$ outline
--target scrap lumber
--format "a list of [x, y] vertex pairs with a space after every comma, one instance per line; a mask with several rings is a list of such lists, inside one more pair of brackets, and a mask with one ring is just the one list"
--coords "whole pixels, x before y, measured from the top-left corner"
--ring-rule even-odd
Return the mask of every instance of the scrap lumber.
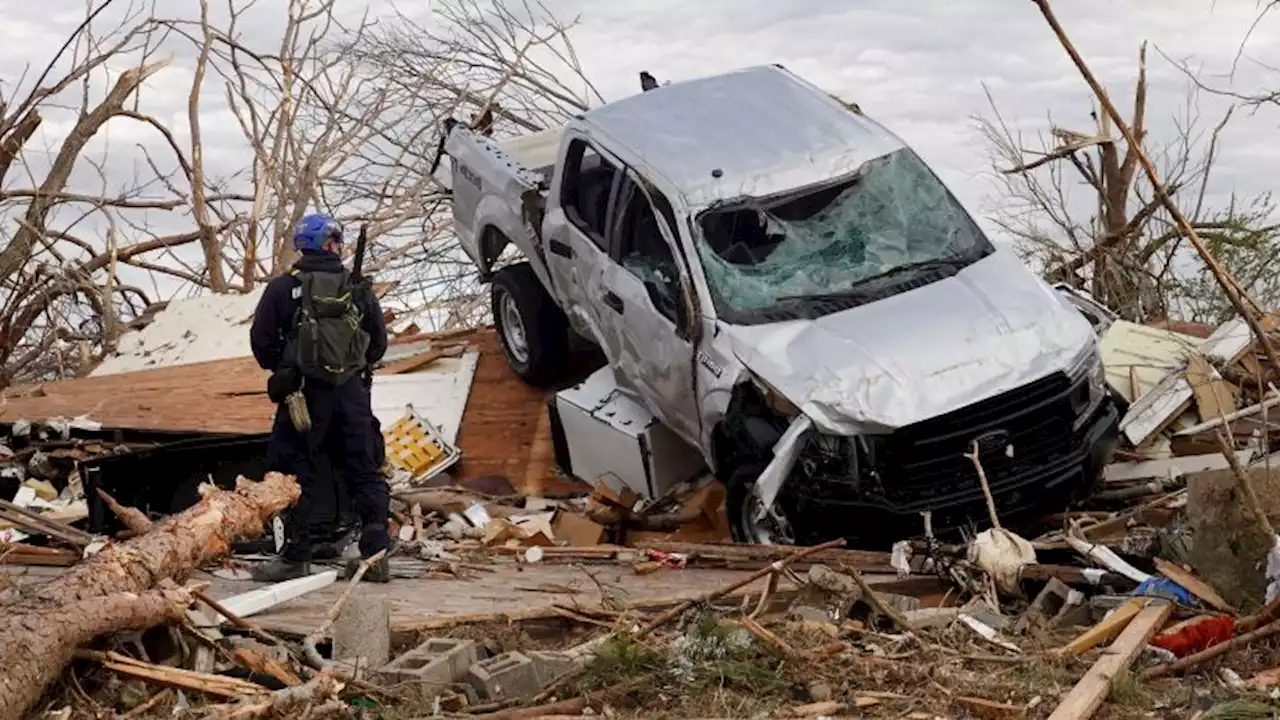
[[81, 554], [75, 551], [57, 548], [29, 545], [21, 543], [10, 543], [0, 542], [0, 564], [65, 567], [73, 565], [81, 559]]
[[1098, 623], [1084, 632], [1067, 645], [1058, 651], [1063, 655], [1079, 655], [1093, 648], [1114, 638], [1127, 628], [1128, 624], [1138, 616], [1144, 608], [1146, 601], [1142, 598], [1131, 598]]
[[270, 676], [288, 687], [300, 685], [304, 683], [286, 664], [245, 647], [235, 649], [233, 657], [236, 663], [249, 670], [260, 675]]
[[1231, 422], [1258, 414], [1277, 405], [1280, 405], [1280, 395], [1272, 394], [1261, 402], [1226, 414], [1179, 431], [1174, 434], [1179, 437], [1195, 435], [1209, 430], [1213, 430]]
[[1156, 601], [1144, 608], [1128, 625], [1120, 636], [1094, 664], [1068, 694], [1050, 716], [1048, 720], [1083, 720], [1092, 716], [1105, 700], [1110, 690], [1112, 680], [1134, 662], [1150, 638], [1162, 628], [1173, 610], [1173, 604], [1166, 602]]
[[[247, 698], [234, 705], [222, 707], [218, 713], [212, 716], [218, 720], [253, 720], [257, 718], [278, 717], [293, 717], [296, 712], [310, 709], [318, 711], [321, 703], [336, 696], [343, 687], [343, 683], [330, 673], [322, 672], [308, 682], [271, 693], [261, 694]], [[319, 715], [309, 711], [306, 715]]]
[[1236, 610], [1210, 585], [1190, 572], [1177, 565], [1162, 558], [1157, 557], [1153, 561], [1158, 572], [1187, 590], [1213, 608], [1228, 613], [1235, 614]]
[[1188, 358], [1187, 365], [1186, 378], [1192, 389], [1197, 413], [1202, 422], [1220, 417], [1237, 409], [1240, 395], [1240, 389], [1220, 376], [1209, 361], [1201, 355], [1196, 354]]
[[203, 673], [176, 667], [161, 666], [141, 661], [118, 653], [81, 650], [74, 653], [78, 659], [96, 661], [105, 668], [121, 675], [142, 680], [159, 686], [231, 699], [267, 694], [267, 690], [260, 685], [233, 677]]
[[[774, 562], [788, 559], [805, 548], [783, 545], [726, 545], [665, 541], [643, 543], [643, 548], [672, 553], [688, 555], [690, 565], [708, 567], [715, 563], [733, 564], [736, 569], [745, 569], [749, 566], [763, 568]], [[822, 563], [837, 568], [850, 567], [872, 573], [896, 573], [890, 562], [891, 553], [832, 548], [804, 556], [802, 561], [797, 561], [797, 568], [809, 563]]]
[[403, 374], [417, 371], [440, 359], [448, 357], [461, 357], [467, 348], [466, 343], [438, 348], [434, 348], [423, 352], [388, 364], [379, 369], [379, 374]]
[[227, 552], [232, 541], [261, 534], [265, 521], [297, 500], [301, 490], [293, 477], [269, 472], [262, 483], [240, 479], [234, 492], [214, 488], [190, 509], [155, 524], [150, 532], [118, 544], [110, 544], [63, 575], [31, 589], [19, 603], [8, 607], [0, 622], [0, 664], [6, 671], [0, 678], [0, 717], [20, 717], [38, 700], [47, 684], [58, 677], [79, 646], [104, 633], [147, 628], [166, 622], [184, 622], [192, 597], [187, 591], [161, 584], [163, 580], [187, 573]]
[[5, 500], [0, 500], [0, 518], [23, 530], [36, 534], [41, 534], [75, 547], [82, 548], [91, 544], [97, 539], [92, 534], [58, 521], [46, 518]]
[[700, 602], [707, 603], [741, 589], [760, 579], [775, 573], [779, 573], [791, 564], [815, 555], [827, 549], [841, 546], [846, 542], [841, 538], [808, 548], [798, 548], [796, 552], [752, 574], [746, 578], [722, 588], [706, 593], [695, 599], [689, 600], [661, 614], [644, 625], [637, 633], [637, 638], [642, 638], [683, 613]]

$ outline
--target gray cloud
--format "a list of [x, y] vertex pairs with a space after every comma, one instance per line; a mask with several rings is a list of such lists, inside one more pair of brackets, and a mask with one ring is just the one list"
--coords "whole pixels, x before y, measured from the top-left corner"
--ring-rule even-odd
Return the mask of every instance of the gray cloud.
[[[816, 0], [792, 0], [786, 3], [739, 0], [634, 0], [624, 3], [548, 0], [547, 7], [563, 19], [581, 16], [572, 36], [583, 64], [606, 98], [638, 92], [637, 71], [647, 69], [663, 80], [679, 80], [761, 63], [781, 63], [827, 90], [854, 101], [917, 148], [971, 209], [980, 213], [994, 202], [985, 153], [970, 117], [988, 112], [983, 83], [991, 90], [1011, 126], [1032, 134], [1049, 129], [1049, 118], [1068, 127], [1088, 130], [1092, 97], [1031, 2], [1002, 0], [928, 1], [874, 0], [853, 4]], [[1253, 0], [1164, 0], [1156, 11], [1150, 3], [1061, 2], [1057, 9], [1076, 43], [1122, 107], [1129, 107], [1139, 43], [1151, 41], [1151, 132], [1156, 143], [1172, 134], [1170, 118], [1183, 106], [1187, 79], [1153, 50], [1191, 60], [1241, 91], [1280, 85], [1280, 76], [1252, 59], [1280, 67], [1280, 20], [1261, 25], [1232, 84], [1224, 77], [1257, 10]], [[40, 67], [84, 14], [73, 2], [50, 13], [46, 4], [0, 0], [0, 65], [6, 94], [27, 63]], [[1238, 117], [1226, 136], [1214, 187], [1218, 200], [1233, 192], [1248, 195], [1271, 190], [1280, 149], [1274, 141], [1280, 112]], [[175, 53], [174, 64], [151, 80], [142, 93], [142, 108], [170, 125], [180, 143], [188, 142], [185, 105], [196, 48], [182, 40], [164, 48]], [[242, 170], [252, 157], [224, 103], [220, 77], [208, 78], [201, 116], [210, 171], [224, 176]], [[113, 181], [124, 184], [143, 158], [135, 143], [145, 143], [156, 157], [168, 158], [151, 130], [117, 119], [90, 147], [97, 157], [109, 146], [106, 164]], [[261, 2], [242, 26], [242, 42], [264, 50], [276, 49], [285, 3]], [[50, 145], [70, 128], [74, 112], [51, 112], [39, 142]], [[390, 0], [371, 0], [366, 3], [340, 3], [345, 21], [354, 21], [363, 11], [385, 16], [393, 6]], [[197, 9], [191, 0], [156, 0], [160, 16], [193, 18]], [[1212, 124], [1226, 107], [1225, 99], [1207, 96], [1201, 99], [1202, 116]], [[399, 7], [424, 22], [431, 22], [427, 5], [398, 2]], [[77, 182], [95, 183], [96, 172], [78, 167]], [[36, 150], [28, 158], [37, 172], [44, 155]], [[94, 86], [104, 89], [113, 77], [98, 75]], [[107, 14], [118, 19], [129, 9], [122, 5]], [[215, 16], [223, 12], [224, 3], [212, 3]]]

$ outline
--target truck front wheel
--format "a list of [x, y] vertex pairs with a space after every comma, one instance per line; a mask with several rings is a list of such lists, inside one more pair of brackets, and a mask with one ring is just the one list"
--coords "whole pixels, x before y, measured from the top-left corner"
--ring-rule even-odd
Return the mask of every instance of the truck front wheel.
[[750, 544], [796, 544], [797, 538], [781, 507], [775, 507], [774, 513], [764, 518], [758, 518], [760, 503], [754, 492], [754, 484], [764, 469], [764, 464], [747, 461], [732, 469], [726, 484], [726, 507], [732, 537], [735, 542]]
[[563, 367], [568, 351], [568, 320], [544, 288], [530, 264], [523, 262], [503, 268], [494, 275], [491, 288], [492, 311], [506, 357], [510, 366], [525, 382], [535, 386], [546, 385], [554, 379]]

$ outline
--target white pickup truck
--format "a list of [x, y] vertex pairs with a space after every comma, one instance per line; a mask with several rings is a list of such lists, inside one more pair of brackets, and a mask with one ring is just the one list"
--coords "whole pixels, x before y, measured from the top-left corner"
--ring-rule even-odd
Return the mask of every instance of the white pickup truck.
[[[571, 331], [600, 346], [622, 388], [701, 455], [726, 486], [730, 524], [738, 541], [804, 543], [880, 532], [914, 535], [922, 528], [918, 513], [932, 510], [934, 527], [952, 527], [986, 517], [980, 482], [967, 454], [976, 448], [1002, 515], [1062, 506], [1092, 486], [1116, 444], [1119, 410], [1104, 377], [1095, 333], [1076, 307], [1027, 269], [1010, 251], [997, 248], [920, 157], [881, 125], [776, 65], [654, 88], [576, 116], [565, 127], [503, 142], [450, 121], [444, 149], [451, 160], [456, 234], [491, 288], [493, 312], [511, 368], [529, 383], [549, 383], [564, 363]], [[510, 245], [522, 259], [496, 267]]]

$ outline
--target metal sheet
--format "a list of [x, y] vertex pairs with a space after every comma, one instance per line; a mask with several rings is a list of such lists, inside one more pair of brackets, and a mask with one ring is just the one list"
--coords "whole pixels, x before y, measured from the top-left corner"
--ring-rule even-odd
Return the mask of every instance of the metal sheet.
[[389, 427], [404, 414], [406, 404], [412, 404], [417, 412], [434, 424], [449, 443], [455, 444], [474, 377], [479, 356], [477, 352], [469, 351], [460, 358], [444, 358], [433, 363], [431, 368], [422, 372], [393, 375], [375, 375], [372, 394], [373, 413], [384, 428]]

